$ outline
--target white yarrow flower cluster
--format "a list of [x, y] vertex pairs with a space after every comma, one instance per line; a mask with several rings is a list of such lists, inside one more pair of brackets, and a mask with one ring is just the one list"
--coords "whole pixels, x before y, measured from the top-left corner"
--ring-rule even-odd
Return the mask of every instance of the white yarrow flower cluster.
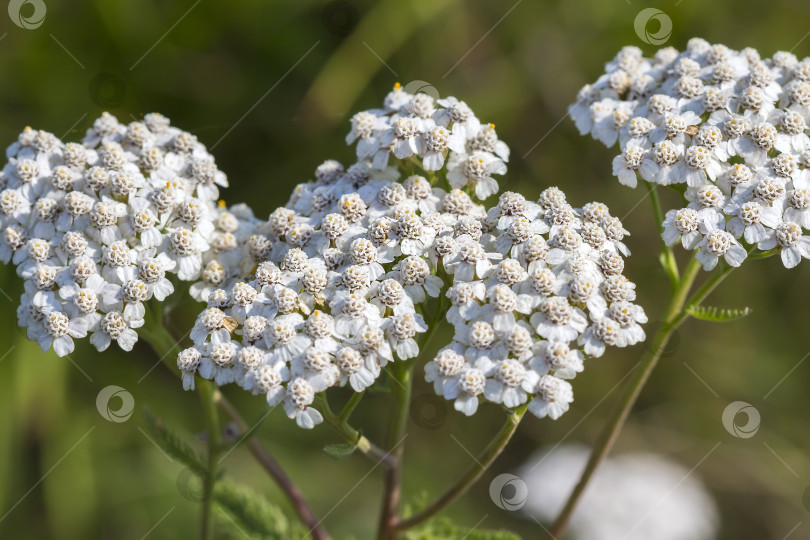
[[[398, 86], [386, 99], [384, 108], [354, 115], [348, 141], [356, 144], [358, 161], [347, 168], [332, 159], [317, 167], [314, 181], [297, 186], [288, 204], [272, 212], [265, 223], [230, 212], [228, 250], [209, 250], [200, 280], [192, 286], [192, 294], [208, 303], [190, 334], [195, 345], [177, 356], [186, 389], [193, 388], [195, 376], [238, 385], [282, 408], [300, 427], [311, 428], [323, 420], [315, 398], [330, 387], [347, 386], [359, 393], [376, 382], [389, 362], [416, 359], [429, 324], [441, 323], [427, 307], [451, 302], [446, 318], [456, 327], [454, 341], [426, 366], [427, 376], [441, 396], [455, 400], [458, 409], [472, 415], [481, 397], [513, 408], [531, 400], [530, 409], [539, 416], [559, 417], [573, 398], [569, 380], [582, 370], [584, 355], [601, 356], [606, 345], [627, 346], [643, 340], [644, 311], [634, 304], [634, 286], [622, 274], [627, 249], [622, 240], [627, 232], [600, 202], [574, 210], [557, 188], [546, 190], [536, 204], [515, 193], [505, 193], [489, 213], [470, 196], [483, 199], [498, 190], [490, 175], [503, 170], [508, 151], [491, 126], [481, 125], [467, 106], [451, 97], [435, 103], [425, 94], [409, 95]], [[459, 177], [459, 167], [481, 158], [482, 174]]]
[[384, 170], [394, 160], [410, 160], [421, 164], [422, 169], [430, 173], [443, 169], [450, 188], [463, 188], [468, 185], [475, 197], [482, 201], [499, 192], [498, 182], [492, 176], [506, 174], [509, 155], [509, 147], [497, 137], [494, 124], [482, 124], [467, 104], [452, 97], [437, 99], [425, 93], [409, 94], [397, 83], [393, 91], [385, 98], [383, 108], [356, 113], [351, 120], [351, 130], [346, 138], [348, 144], [356, 142], [357, 160], [367, 161], [374, 170]]
[[697, 251], [696, 257], [708, 271], [722, 259], [731, 266], [739, 266], [751, 251], [779, 250], [784, 267], [793, 268], [804, 258], [810, 258], [810, 140], [807, 129], [810, 118], [810, 57], [800, 60], [790, 52], [778, 52], [766, 60], [753, 48], [735, 51], [721, 44], [713, 45], [701, 39], [691, 39], [683, 53], [670, 47], [659, 50], [650, 60], [636, 47], [625, 47], [606, 67], [606, 72], [593, 84], [584, 86], [570, 112], [579, 130], [611, 147], [618, 142], [621, 153], [613, 160], [613, 172], [622, 184], [635, 187], [639, 178], [659, 185], [678, 185], [685, 198], [684, 207], [668, 210], [664, 224], [664, 240], [670, 245], [680, 242], [685, 249]]
[[74, 351], [74, 339], [90, 336], [90, 342], [102, 351], [114, 341], [124, 350], [131, 350], [137, 339], [136, 329], [144, 324], [145, 303], [153, 297], [160, 302], [175, 290], [168, 276], [174, 274], [181, 280], [197, 280], [202, 268], [202, 257], [214, 232], [213, 218], [217, 210], [218, 186], [227, 186], [225, 175], [217, 169], [213, 159], [193, 135], [170, 126], [168, 119], [155, 112], [127, 125], [106, 112], [93, 123], [82, 143], [64, 143], [51, 133], [26, 128], [7, 150], [8, 163], [0, 174], [0, 223], [4, 234], [0, 242], [0, 260], [14, 263], [25, 287], [18, 310], [18, 324], [47, 351], [51, 346], [60, 357]]
[[583, 370], [585, 356], [600, 357], [608, 346], [626, 347], [646, 339], [641, 324], [648, 321], [642, 308], [635, 304], [635, 287], [623, 274], [625, 254], [630, 254], [622, 241], [627, 232], [616, 217], [611, 217], [605, 204], [591, 202], [580, 209], [572, 208], [558, 188], [548, 188], [534, 204], [517, 193], [505, 192], [497, 205], [488, 212], [480, 238], [459, 237], [454, 253], [444, 268], [453, 274], [453, 283], [446, 294], [452, 305], [446, 317], [455, 329], [453, 340], [426, 365], [426, 378], [438, 394], [454, 401], [455, 408], [468, 415], [475, 413], [481, 399], [513, 408], [529, 401], [529, 409], [535, 416], [556, 419], [567, 410], [574, 397], [570, 380]]

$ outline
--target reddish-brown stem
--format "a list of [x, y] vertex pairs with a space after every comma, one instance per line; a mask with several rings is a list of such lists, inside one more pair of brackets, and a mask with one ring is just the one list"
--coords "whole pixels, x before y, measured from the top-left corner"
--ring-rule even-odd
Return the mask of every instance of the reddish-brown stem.
[[259, 463], [273, 479], [292, 505], [301, 520], [308, 529], [310, 534], [314, 540], [327, 540], [329, 537], [317, 519], [300, 491], [280, 465], [261, 444], [261, 443], [249, 434], [249, 428], [236, 409], [221, 393], [217, 391], [215, 398], [218, 404], [237, 426], [241, 434], [251, 437], [247, 443], [249, 451]]

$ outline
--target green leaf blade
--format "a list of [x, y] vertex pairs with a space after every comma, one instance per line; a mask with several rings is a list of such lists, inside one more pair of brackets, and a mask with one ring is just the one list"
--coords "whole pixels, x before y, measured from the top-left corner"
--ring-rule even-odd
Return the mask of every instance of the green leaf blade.
[[356, 443], [337, 443], [324, 446], [323, 450], [329, 458], [336, 461], [344, 459], [351, 456], [353, 454], [357, 447]]

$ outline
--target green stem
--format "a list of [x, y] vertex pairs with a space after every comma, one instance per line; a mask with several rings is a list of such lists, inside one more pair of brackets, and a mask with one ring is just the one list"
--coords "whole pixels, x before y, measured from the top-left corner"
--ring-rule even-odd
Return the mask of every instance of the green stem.
[[[200, 380], [197, 385], [197, 391], [202, 403], [202, 411], [207, 434], [207, 455], [206, 472], [203, 481], [203, 491], [206, 495], [202, 502], [200, 536], [201, 540], [207, 540], [213, 537], [211, 503], [216, 474], [218, 457], [221, 446], [221, 432], [216, 402], [214, 398], [216, 386], [212, 381]], [[178, 343], [163, 325], [163, 313], [160, 304], [148, 303], [146, 308], [149, 312], [144, 325], [139, 331], [139, 335], [148, 342], [161, 358], [173, 371], [178, 372], [177, 368], [171, 360], [173, 352], [181, 350]]]
[[161, 326], [157, 324], [150, 323], [150, 318], [147, 314], [145, 325], [138, 329], [139, 337], [148, 343], [160, 358], [161, 361], [176, 375], [180, 376], [180, 371], [176, 364], [176, 353], [180, 352], [181, 348], [172, 336]]
[[207, 464], [203, 491], [206, 495], [202, 502], [202, 517], [200, 539], [207, 540], [213, 537], [212, 524], [212, 512], [211, 503], [217, 471], [218, 458], [222, 445], [220, 424], [215, 394], [218, 390], [214, 382], [206, 380], [202, 380], [197, 383], [198, 390], [203, 406], [203, 415], [207, 432]]
[[339, 422], [343, 423], [347, 423], [351, 415], [362, 399], [364, 395], [364, 392], [353, 392], [352, 395], [347, 403], [340, 412], [337, 417]]
[[388, 436], [388, 446], [390, 455], [393, 459], [393, 465], [385, 470], [383, 500], [381, 508], [377, 540], [395, 540], [395, 529], [398, 517], [398, 509], [401, 493], [402, 459], [404, 447], [402, 443], [406, 433], [413, 378], [411, 369], [404, 361], [393, 362], [389, 371], [393, 383], [391, 389], [395, 403]]
[[664, 217], [657, 189], [658, 185], [651, 182], [645, 182], [651, 200], [653, 204], [653, 209], [658, 230], [661, 247], [660, 262], [664, 270], [668, 276], [673, 290], [676, 289], [680, 280], [677, 262], [672, 248], [665, 243], [663, 236], [663, 225]]
[[[639, 367], [616, 408], [603, 429], [579, 481], [550, 530], [551, 538], [561, 538], [576, 507], [585, 489], [599, 466], [613, 447], [624, 424], [641, 391], [665, 349], [674, 331], [683, 321], [688, 294], [701, 267], [697, 260], [692, 258], [673, 293], [667, 308], [659, 335], [653, 338], [652, 347], [646, 350], [640, 362]], [[709, 281], [719, 282], [721, 273], [717, 273]], [[712, 290], [713, 286], [708, 288], [700, 300]]]
[[768, 258], [777, 254], [781, 251], [777, 248], [766, 251], [762, 251], [755, 253], [750, 253], [754, 246], [753, 245], [750, 251], [749, 249], [749, 254], [747, 258], [749, 260], [756, 260]]
[[689, 309], [700, 305], [705, 298], [723, 281], [724, 281], [736, 267], [726, 266], [721, 270], [712, 275], [693, 295], [687, 302], [686, 306], [673, 323], [677, 325], [681, 323], [683, 319], [687, 317]]
[[[197, 389], [203, 402], [203, 411], [209, 435], [208, 468], [204, 482], [206, 482], [204, 493], [208, 494], [203, 503], [203, 527], [201, 531], [201, 538], [210, 537], [210, 502], [221, 443], [218, 417], [216, 413], [217, 404], [234, 421], [244, 437], [249, 437], [248, 446], [252, 455], [269, 474], [288, 498], [304, 524], [308, 527], [313, 540], [327, 540], [328, 536], [314, 515], [300, 491], [286, 474], [281, 467], [259, 441], [251, 437], [251, 430], [236, 409], [218, 389], [212, 381], [198, 380]], [[139, 335], [150, 344], [166, 366], [176, 374], [180, 374], [172, 353], [180, 350], [178, 343], [162, 324], [162, 312], [147, 304], [150, 315], [146, 317], [146, 323], [139, 331]], [[210, 452], [215, 441], [214, 452]]]
[[332, 411], [325, 394], [316, 395], [314, 405], [322, 415], [325, 422], [341, 435], [347, 442], [355, 443], [358, 450], [365, 455], [372, 461], [381, 463], [385, 467], [390, 467], [393, 461], [391, 456], [374, 444], [357, 430], [348, 424], [347, 420], [343, 420], [336, 414]]
[[[390, 373], [393, 384], [391, 388], [395, 403], [388, 440], [389, 453], [392, 458], [392, 466], [385, 471], [383, 500], [381, 508], [377, 540], [392, 540], [396, 539], [399, 520], [398, 510], [401, 493], [402, 466], [404, 447], [403, 443], [408, 422], [408, 415], [411, 398], [413, 381], [413, 368], [418, 363], [418, 359], [411, 361], [401, 361], [392, 363]], [[420, 354], [424, 354], [445, 317], [444, 296], [439, 296], [434, 315], [427, 324], [428, 330], [420, 340], [419, 346]]]
[[401, 520], [396, 526], [396, 531], [403, 531], [409, 529], [430, 519], [446, 508], [466, 492], [472, 485], [478, 481], [483, 474], [491, 465], [500, 454], [511, 439], [523, 417], [528, 405], [524, 404], [513, 413], [509, 414], [505, 423], [486, 448], [478, 457], [476, 463], [470, 466], [454, 484], [432, 503], [411, 517]]

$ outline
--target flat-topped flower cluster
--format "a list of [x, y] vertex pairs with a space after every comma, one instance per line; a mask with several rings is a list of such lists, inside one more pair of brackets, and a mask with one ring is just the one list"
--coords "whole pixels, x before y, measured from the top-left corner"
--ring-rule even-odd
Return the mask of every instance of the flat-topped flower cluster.
[[504, 192], [489, 211], [480, 202], [499, 191], [495, 176], [505, 174], [510, 151], [490, 124], [482, 123], [463, 101], [408, 93], [398, 85], [385, 98], [383, 107], [353, 115], [347, 141], [356, 144], [357, 161], [348, 167], [330, 159], [316, 168], [314, 181], [297, 185], [288, 204], [260, 221], [245, 204], [227, 208], [217, 199], [226, 179], [202, 144], [157, 113], [126, 125], [104, 112], [80, 143], [64, 143], [50, 133], [27, 128], [7, 150], [8, 162], [1, 176], [0, 217], [3, 234], [0, 257], [13, 263], [25, 283], [17, 318], [32, 340], [64, 357], [75, 349], [73, 339], [87, 337], [101, 351], [113, 342], [131, 351], [140, 329], [181, 280], [190, 282], [189, 295], [206, 304], [189, 335], [194, 344], [177, 355], [185, 389], [193, 389], [196, 376], [237, 385], [282, 407], [302, 427], [311, 428], [322, 420], [315, 398], [329, 387], [348, 386], [360, 393], [380, 379], [389, 363], [415, 360], [434, 329], [446, 319], [453, 327], [452, 341], [424, 366], [426, 379], [461, 412], [473, 415], [482, 399], [513, 408], [526, 403], [537, 416], [560, 417], [574, 398], [569, 380], [582, 370], [585, 356], [601, 356], [607, 346], [623, 347], [644, 340], [645, 313], [635, 302], [634, 285], [623, 276], [626, 230], [601, 202], [573, 208], [558, 188], [545, 189], [535, 203], [513, 192]]
[[659, 50], [653, 58], [645, 58], [637, 47], [624, 47], [594, 84], [584, 86], [570, 112], [581, 133], [588, 133], [609, 147], [618, 142], [621, 152], [613, 161], [613, 172], [621, 183], [635, 188], [638, 177], [648, 182], [676, 187], [683, 193], [685, 206], [667, 211], [664, 223], [664, 240], [670, 245], [680, 242], [687, 250], [697, 250], [696, 258], [710, 271], [722, 257], [730, 266], [739, 266], [752, 250], [779, 250], [784, 266], [791, 268], [810, 255], [810, 237], [805, 233], [810, 227], [810, 141], [807, 130], [810, 119], [810, 58], [800, 60], [790, 52], [778, 52], [766, 60], [752, 47], [737, 52], [721, 44], [713, 45], [701, 39], [691, 39], [683, 53], [670, 47]]
[[0, 260], [13, 262], [26, 287], [18, 309], [18, 325], [26, 327], [28, 336], [47, 350], [52, 346], [60, 357], [74, 350], [73, 339], [90, 336], [90, 342], [103, 351], [114, 341], [124, 350], [131, 350], [138, 337], [135, 329], [144, 324], [145, 304], [153, 297], [160, 302], [175, 290], [168, 276], [175, 275], [181, 280], [195, 280], [200, 274], [203, 255], [216, 228], [218, 186], [227, 186], [226, 178], [195, 136], [171, 126], [168, 119], [155, 112], [125, 126], [106, 112], [91, 127], [81, 143], [64, 143], [51, 133], [26, 128], [7, 150], [8, 163], [0, 174]]
[[297, 186], [287, 206], [274, 210], [265, 223], [243, 218], [226, 251], [216, 247], [205, 253], [201, 280], [192, 286], [192, 294], [207, 302], [190, 335], [195, 345], [177, 355], [186, 388], [193, 388], [195, 375], [224, 384], [233, 382], [283, 408], [301, 427], [310, 428], [322, 421], [315, 395], [331, 387], [347, 385], [360, 393], [381, 378], [389, 362], [416, 359], [430, 332], [445, 317], [454, 327], [454, 337], [425, 368], [427, 380], [460, 411], [473, 415], [481, 398], [511, 408], [530, 401], [530, 410], [539, 416], [559, 417], [574, 398], [569, 380], [582, 371], [584, 355], [600, 356], [607, 346], [628, 346], [643, 340], [644, 311], [636, 305], [634, 285], [623, 276], [626, 230], [602, 203], [591, 203], [575, 210], [557, 187], [544, 190], [537, 203], [507, 191], [489, 211], [474, 199], [484, 199], [498, 190], [492, 175], [505, 173], [509, 152], [490, 124], [481, 123], [466, 104], [453, 98], [436, 101], [426, 94], [410, 95], [398, 86], [385, 98], [384, 107], [354, 115], [348, 141], [356, 144], [358, 160], [348, 168], [330, 159], [316, 169], [314, 181]]

